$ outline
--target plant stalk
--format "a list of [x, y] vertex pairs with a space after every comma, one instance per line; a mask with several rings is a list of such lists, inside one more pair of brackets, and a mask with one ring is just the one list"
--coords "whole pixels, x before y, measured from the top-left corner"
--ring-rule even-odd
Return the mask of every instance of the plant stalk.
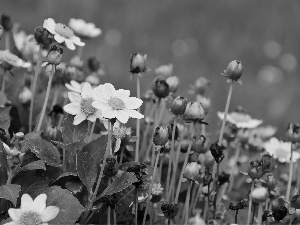
[[[137, 119], [136, 124], [136, 135], [137, 139], [136, 143], [135, 160], [137, 163], [139, 160], [139, 151], [140, 135], [140, 119]], [[136, 78], [137, 76], [137, 98], [141, 99], [140, 98], [140, 78], [137, 74]], [[140, 108], [138, 108], [137, 111], [140, 112]]]

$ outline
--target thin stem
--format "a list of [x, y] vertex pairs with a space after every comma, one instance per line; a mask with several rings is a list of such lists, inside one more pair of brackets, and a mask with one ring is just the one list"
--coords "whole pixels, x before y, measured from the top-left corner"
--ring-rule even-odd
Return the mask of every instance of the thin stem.
[[188, 185], [188, 189], [186, 197], [185, 208], [184, 206], [185, 212], [183, 216], [184, 220], [184, 225], [187, 225], [188, 224], [189, 212], [189, 207], [191, 188], [192, 184], [189, 180], [188, 183], [189, 181]]
[[124, 149], [122, 146], [121, 151], [120, 160], [119, 165], [122, 165], [124, 156]]
[[112, 131], [113, 127], [111, 125], [110, 120], [108, 123], [108, 153], [109, 151], [110, 155], [113, 155], [111, 146], [112, 142], [111, 144], [112, 139], [111, 141], [112, 137]]
[[[161, 107], [159, 107], [161, 103], [161, 99], [159, 99], [157, 105], [158, 103], [157, 108], [155, 118], [153, 130], [151, 137], [153, 137], [155, 132], [155, 128], [158, 127], [160, 122], [158, 118], [159, 118], [159, 108]], [[154, 166], [155, 150], [154, 151], [155, 146], [151, 143], [150, 143], [146, 153], [146, 158], [147, 156], [150, 152], [151, 148], [152, 150], [151, 164], [152, 168]]]
[[93, 135], [96, 122], [96, 119], [92, 124], [91, 131], [90, 132], [89, 141], [87, 142], [91, 142], [92, 140]]
[[164, 159], [163, 157], [160, 161], [159, 166], [158, 170], [159, 169], [158, 177], [159, 176], [158, 178], [160, 183], [161, 183], [162, 172], [162, 168]]
[[134, 197], [135, 201], [135, 224], [138, 225], [138, 186], [136, 186], [135, 189], [135, 193]]
[[195, 208], [197, 203], [197, 201], [199, 198], [202, 191], [203, 185], [203, 184], [202, 182], [199, 186], [195, 196], [192, 200], [192, 202], [191, 207], [192, 205], [190, 212], [191, 214], [192, 210], [196, 209]]
[[117, 211], [113, 210], [114, 224], [115, 225], [117, 225], [117, 219], [116, 212]]
[[251, 224], [254, 224], [255, 215], [256, 211], [256, 207], [255, 204], [253, 207], [253, 211], [252, 215]]
[[215, 188], [216, 186], [215, 193], [216, 191], [214, 198], [214, 206], [213, 217], [215, 221], [216, 218], [216, 211], [217, 201], [219, 189], [219, 181], [218, 183], [219, 175], [219, 171], [220, 163], [217, 163], [217, 167], [215, 181], [216, 179], [215, 184]]
[[258, 216], [257, 217], [258, 225], [261, 225], [262, 223], [263, 208], [263, 203], [259, 203], [258, 210]]
[[240, 210], [236, 210], [235, 219], [235, 224], [237, 224], [238, 211]]
[[6, 77], [6, 73], [5, 71], [3, 75], [2, 84], [1, 93], [4, 94], [5, 90], [5, 85]]
[[12, 169], [9, 168], [8, 171], [8, 178], [6, 184], [7, 185], [11, 184], [12, 178], [13, 178], [13, 174]]
[[[110, 219], [111, 215], [111, 208], [112, 207], [108, 206], [107, 219], [107, 224], [110, 225], [110, 221], [111, 217]], [[111, 177], [109, 177], [108, 180], [108, 187], [111, 183]]]
[[[294, 143], [292, 143], [291, 146], [291, 154], [289, 168], [289, 176], [287, 189], [286, 196], [286, 200], [289, 201], [291, 188], [292, 181], [293, 175], [293, 153]], [[288, 203], [286, 203], [286, 207], [288, 207]]]
[[66, 151], [64, 147], [63, 149], [63, 163], [62, 166], [64, 172], [66, 168]]
[[249, 195], [249, 203], [248, 212], [247, 221], [247, 225], [250, 225], [251, 211], [252, 205], [252, 201], [251, 194], [254, 188], [254, 182], [252, 179], [251, 190], [251, 191]]
[[204, 214], [203, 212], [203, 218], [206, 223], [207, 223], [207, 214], [209, 199], [209, 195], [208, 195], [205, 201], [204, 210], [203, 209]]
[[43, 120], [47, 105], [49, 97], [51, 86], [52, 80], [55, 70], [52, 70], [49, 76], [48, 84], [46, 92], [46, 94], [43, 106], [40, 117], [38, 125], [36, 131], [39, 131], [41, 128]]
[[10, 35], [9, 31], [7, 32], [5, 32], [5, 48], [6, 50], [10, 50]]
[[60, 89], [61, 89], [59, 84], [56, 88], [55, 86], [54, 93], [54, 94], [51, 105], [51, 108], [56, 104], [60, 93]]
[[[300, 174], [300, 159], [298, 159], [298, 160], [297, 164], [298, 162], [297, 170], [297, 174]], [[297, 176], [297, 187], [300, 187], [300, 176]]]
[[234, 161], [235, 165], [234, 166], [231, 170], [230, 177], [230, 181], [228, 189], [228, 191], [229, 193], [232, 189], [234, 181], [234, 172], [235, 168], [233, 168], [237, 166], [237, 163], [239, 158], [241, 147], [240, 141], [237, 145], [237, 148], [235, 150]]
[[183, 165], [182, 170], [179, 181], [177, 189], [175, 198], [175, 202], [176, 204], [178, 203], [178, 199], [180, 191], [182, 181], [183, 177], [183, 173], [188, 161], [189, 156], [191, 149], [195, 133], [195, 127], [196, 129], [195, 123], [193, 123], [193, 127], [190, 139], [190, 144], [189, 142], [188, 150], [185, 156], [184, 164]]
[[145, 225], [147, 214], [147, 213], [149, 206], [150, 201], [151, 191], [154, 181], [156, 174], [158, 162], [160, 154], [160, 150], [158, 150], [156, 157], [154, 168], [153, 174], [152, 176], [151, 183], [149, 187], [150, 187], [148, 193], [148, 195], [146, 207], [143, 219], [143, 221], [142, 225]]
[[[135, 161], [139, 161], [139, 151], [140, 135], [140, 119], [137, 119], [136, 124], [136, 135], [137, 139], [136, 143], [135, 160]], [[135, 76], [137, 77], [137, 98], [141, 99], [140, 98], [140, 78], [139, 76]], [[140, 112], [140, 108], [137, 108], [138, 112]]]

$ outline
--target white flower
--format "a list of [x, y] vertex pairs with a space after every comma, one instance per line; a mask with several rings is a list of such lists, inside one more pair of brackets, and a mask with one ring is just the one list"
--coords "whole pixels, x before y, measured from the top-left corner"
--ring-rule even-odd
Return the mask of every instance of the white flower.
[[11, 53], [7, 50], [1, 51], [0, 49], [0, 64], [3, 64], [1, 63], [6, 62], [12, 65], [13, 66], [18, 67], [27, 68], [31, 66], [32, 65], [28, 62], [23, 61], [22, 59], [15, 55]]
[[52, 220], [57, 216], [59, 212], [59, 208], [55, 206], [50, 206], [46, 207], [46, 203], [47, 195], [45, 194], [41, 194], [34, 199], [36, 200], [34, 200], [27, 194], [23, 194], [21, 200], [21, 205], [20, 209], [10, 208], [8, 211], [9, 215], [12, 220], [11, 222], [4, 224], [7, 225], [23, 225], [27, 224], [36, 225], [48, 225], [48, 222]]
[[94, 38], [100, 35], [101, 35], [102, 32], [101, 29], [97, 28], [94, 23], [88, 23], [81, 19], [77, 19], [71, 18], [69, 22], [69, 24], [70, 28], [74, 30], [74, 32], [83, 37], [90, 38]]
[[39, 46], [35, 43], [37, 42], [32, 42], [28, 41], [32, 38], [33, 38], [33, 35], [27, 35], [24, 30], [19, 32], [13, 32], [13, 36], [15, 44], [18, 50], [23, 53], [24, 56], [28, 59], [32, 59], [36, 61], [38, 60], [39, 50]]
[[68, 90], [69, 88], [69, 90], [74, 92], [81, 93], [83, 83], [78, 83], [77, 81], [73, 80], [71, 80], [69, 85], [67, 82], [65, 85]]
[[114, 87], [111, 83], [107, 83], [99, 86], [96, 91], [98, 94], [96, 101], [92, 105], [96, 108], [102, 111], [102, 116], [109, 119], [116, 118], [122, 123], [127, 123], [129, 117], [140, 119], [145, 117], [143, 115], [135, 110], [141, 106], [143, 102], [142, 100], [135, 97], [129, 97], [131, 91], [120, 89], [116, 91]]
[[205, 221], [200, 217], [200, 213], [195, 213], [197, 214], [193, 217], [189, 219], [189, 223], [187, 224], [192, 225], [205, 225]]
[[[250, 114], [236, 112], [232, 112], [227, 114], [227, 121], [233, 124], [238, 128], [243, 128], [252, 129], [257, 127], [263, 122], [262, 120], [254, 119], [249, 115]], [[224, 113], [222, 112], [218, 112], [217, 114], [220, 119], [223, 120], [224, 118]]]
[[163, 189], [160, 183], [153, 183], [151, 190], [151, 193], [154, 195], [162, 195], [163, 193]]
[[[276, 158], [278, 158], [278, 161], [283, 162], [281, 163], [290, 162], [291, 152], [291, 147], [292, 143], [290, 142], [286, 142], [280, 141], [276, 138], [274, 137], [264, 144], [264, 147], [267, 152], [272, 155]], [[293, 162], [296, 162], [300, 157], [300, 153], [299, 153], [295, 151], [293, 153]]]
[[96, 121], [97, 117], [98, 118], [103, 121], [103, 118], [101, 114], [101, 111], [96, 108], [92, 105], [92, 102], [94, 102], [97, 96], [96, 92], [99, 87], [92, 89], [91, 85], [89, 83], [85, 82], [84, 82], [82, 86], [81, 92], [80, 94], [75, 92], [68, 92], [68, 96], [71, 102], [72, 103], [70, 103], [63, 107], [64, 111], [72, 115], [76, 115], [74, 118], [73, 124], [76, 125], [80, 124], [83, 121], [87, 119], [88, 120], [92, 122]]
[[173, 64], [169, 63], [171, 64], [166, 65], [162, 65], [155, 69], [155, 73], [160, 76], [168, 77], [172, 75], [173, 71]]
[[69, 48], [71, 50], [75, 50], [75, 44], [79, 46], [83, 46], [86, 44], [82, 42], [81, 42], [80, 38], [74, 35], [74, 32], [67, 26], [63, 24], [59, 23], [55, 23], [55, 21], [51, 18], [47, 18], [49, 19], [44, 20], [43, 27], [49, 31], [50, 33], [54, 35], [54, 39], [59, 43], [65, 43], [68, 49]]

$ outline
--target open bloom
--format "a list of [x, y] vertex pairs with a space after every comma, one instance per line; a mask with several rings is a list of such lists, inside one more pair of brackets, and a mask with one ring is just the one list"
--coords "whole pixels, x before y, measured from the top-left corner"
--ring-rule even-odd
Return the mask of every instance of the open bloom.
[[[227, 121], [233, 124], [238, 128], [243, 128], [252, 129], [258, 127], [263, 122], [262, 120], [254, 119], [248, 114], [247, 113], [233, 112], [232, 112], [227, 115]], [[223, 120], [224, 117], [224, 113], [220, 112], [217, 113], [217, 114], [220, 119]]]
[[81, 93], [83, 83], [78, 83], [77, 81], [73, 80], [71, 80], [69, 85], [67, 82], [65, 85], [68, 90], [69, 88], [69, 90], [74, 92]]
[[4, 225], [21, 225], [25, 224], [38, 225], [47, 225], [49, 221], [53, 220], [58, 214], [59, 212], [59, 208], [55, 206], [50, 206], [46, 207], [46, 203], [47, 195], [45, 194], [41, 194], [35, 198], [35, 200], [32, 199], [28, 194], [24, 194], [21, 199], [21, 205], [20, 209], [10, 208], [8, 212], [12, 221]]
[[[265, 150], [269, 153], [275, 157], [273, 158], [278, 158], [278, 161], [283, 162], [281, 163], [290, 162], [291, 152], [291, 147], [292, 143], [290, 142], [286, 142], [280, 141], [276, 138], [274, 137], [264, 144], [264, 146]], [[293, 153], [293, 162], [296, 162], [300, 157], [300, 153], [299, 153], [295, 151]]]
[[102, 33], [101, 29], [97, 28], [94, 23], [88, 23], [81, 19], [77, 19], [71, 18], [69, 22], [69, 25], [72, 30], [77, 34], [82, 37], [89, 38], [94, 38], [98, 36]]
[[143, 115], [135, 110], [141, 106], [143, 101], [135, 97], [129, 97], [131, 91], [120, 89], [116, 91], [114, 87], [111, 83], [107, 83], [99, 86], [95, 91], [97, 93], [97, 97], [93, 103], [92, 102], [92, 106], [102, 111], [102, 116], [109, 119], [116, 118], [122, 123], [127, 123], [129, 117], [140, 119], [144, 117]]
[[13, 66], [18, 67], [27, 68], [31, 66], [32, 65], [28, 62], [23, 61], [22, 59], [17, 56], [13, 54], [7, 50], [1, 51], [0, 49], [0, 64], [3, 64], [5, 62]]
[[98, 117], [101, 121], [103, 118], [101, 114], [101, 111], [96, 108], [91, 104], [95, 100], [97, 96], [96, 92], [99, 87], [92, 89], [91, 85], [89, 83], [85, 82], [84, 82], [82, 86], [82, 89], [80, 93], [72, 92], [68, 92], [68, 96], [71, 102], [63, 107], [64, 111], [72, 115], [76, 115], [74, 118], [73, 124], [76, 125], [80, 124], [80, 123], [86, 119], [92, 122], [96, 121]]
[[47, 29], [50, 33], [54, 35], [54, 40], [61, 44], [63, 43], [71, 50], [75, 50], [75, 44], [79, 46], [83, 46], [86, 44], [82, 42], [81, 42], [80, 38], [74, 35], [74, 33], [72, 29], [65, 25], [60, 23], [55, 23], [55, 21], [51, 18], [47, 18], [49, 19], [44, 20], [43, 27]]

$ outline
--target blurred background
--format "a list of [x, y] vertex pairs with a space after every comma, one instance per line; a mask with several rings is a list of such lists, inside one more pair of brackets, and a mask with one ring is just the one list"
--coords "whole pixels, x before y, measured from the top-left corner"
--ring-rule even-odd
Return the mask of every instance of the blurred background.
[[[136, 80], [130, 80], [129, 65], [130, 54], [137, 52], [148, 55], [147, 65], [153, 70], [142, 78], [142, 91], [149, 89], [155, 76], [154, 71], [159, 65], [173, 63], [174, 67], [174, 75], [178, 75], [182, 82], [177, 93], [193, 100], [193, 96], [187, 94], [190, 86], [199, 76], [204, 76], [211, 80], [211, 88], [208, 93], [212, 100], [212, 108], [208, 120], [211, 125], [208, 130], [216, 129], [218, 119], [215, 112], [224, 110], [229, 87], [224, 77], [219, 74], [227, 67], [229, 62], [235, 59], [241, 60], [244, 66], [243, 85], [234, 85], [233, 95], [230, 111], [234, 110], [237, 105], [245, 107], [254, 118], [262, 119], [265, 125], [272, 124], [279, 128], [277, 136], [281, 137], [289, 122], [295, 122], [300, 120], [300, 84], [299, 67], [298, 62], [300, 55], [299, 47], [300, 31], [300, 2], [292, 1], [255, 1], [233, 0], [213, 2], [209, 1], [173, 1], [169, 0], [159, 1], [108, 1], [90, 0], [86, 1], [72, 0], [44, 0], [40, 1], [34, 0], [19, 1], [13, 0], [0, 0], [1, 13], [9, 14], [14, 22], [20, 23], [20, 28], [29, 34], [33, 32], [34, 28], [43, 24], [44, 19], [52, 18], [57, 22], [68, 24], [69, 18], [80, 18], [93, 23], [103, 31], [101, 36], [86, 42], [83, 54], [84, 57], [96, 56], [100, 59], [106, 74], [101, 83], [110, 82], [117, 88], [130, 89], [135, 96]], [[75, 52], [68, 50], [62, 59], [67, 61]], [[0, 41], [0, 50], [4, 49], [4, 41]]]

